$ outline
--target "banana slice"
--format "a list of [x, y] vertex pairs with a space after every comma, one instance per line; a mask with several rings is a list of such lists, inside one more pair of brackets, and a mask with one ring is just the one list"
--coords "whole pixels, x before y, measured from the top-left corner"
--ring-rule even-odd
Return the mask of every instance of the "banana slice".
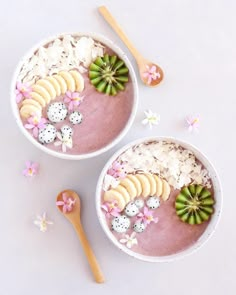
[[60, 96], [61, 94], [61, 88], [59, 83], [55, 77], [53, 76], [48, 76], [44, 78], [49, 81], [53, 86], [56, 92], [56, 96]]
[[42, 106], [39, 104], [41, 103], [39, 103], [33, 99], [25, 99], [24, 101], [23, 99], [22, 105], [32, 105], [36, 107], [37, 107], [40, 112], [42, 111]]
[[126, 204], [130, 202], [131, 198], [130, 200], [130, 196], [128, 192], [125, 187], [121, 186], [123, 185], [119, 185], [113, 190], [115, 190], [122, 194], [123, 197], [126, 203]]
[[144, 174], [136, 174], [136, 176], [139, 180], [141, 182], [142, 188], [142, 196], [145, 198], [149, 196], [150, 196], [151, 188], [149, 180]]
[[39, 109], [33, 105], [29, 105], [29, 104], [27, 105], [23, 105], [20, 110], [20, 115], [24, 118], [28, 118], [33, 115], [39, 115], [37, 116], [41, 117], [41, 111], [39, 111]]
[[41, 86], [45, 88], [50, 95], [51, 99], [55, 99], [57, 95], [53, 85], [47, 80], [45, 79], [41, 79], [37, 81], [36, 84]]
[[82, 75], [77, 71], [75, 70], [71, 70], [73, 71], [69, 71], [69, 72], [72, 76], [75, 82], [76, 87], [76, 91], [81, 92], [84, 90], [84, 79]]
[[142, 187], [141, 183], [138, 178], [134, 175], [130, 174], [131, 175], [127, 175], [127, 178], [131, 180], [134, 184], [137, 192], [137, 197], [141, 195], [142, 191]]
[[60, 86], [61, 94], [65, 94], [67, 90], [67, 84], [66, 82], [61, 76], [57, 75], [53, 75], [53, 78], [55, 78]]
[[39, 85], [35, 84], [32, 86], [32, 90], [37, 93], [43, 97], [47, 105], [51, 100], [51, 99], [50, 95], [47, 90], [43, 87]]
[[163, 185], [162, 181], [158, 176], [154, 174], [153, 177], [155, 178], [156, 182], [156, 191], [155, 196], [160, 197], [162, 194], [163, 189]]
[[150, 195], [153, 196], [156, 194], [156, 182], [152, 174], [146, 174], [144, 175], [148, 178], [150, 185]]
[[122, 195], [122, 194], [117, 191], [116, 191], [113, 189], [110, 190], [105, 192], [104, 197], [104, 201], [111, 202], [115, 200], [117, 201], [118, 207], [119, 207], [121, 211], [122, 210], [125, 208], [126, 204], [126, 203]]
[[137, 195], [137, 191], [134, 184], [130, 179], [127, 178], [123, 179], [120, 183], [120, 185], [124, 187], [128, 192], [130, 196], [131, 200], [133, 200]]
[[67, 86], [67, 89], [73, 92], [74, 92], [76, 87], [75, 82], [75, 81], [70, 73], [65, 71], [62, 71], [57, 74], [62, 77], [66, 82]]
[[37, 102], [43, 107], [47, 106], [46, 105], [46, 102], [45, 101], [41, 95], [35, 92], [31, 92], [31, 95], [30, 93], [32, 100], [38, 101]]
[[168, 199], [170, 195], [170, 190], [171, 192], [170, 185], [166, 182], [167, 181], [163, 179], [162, 181], [163, 185], [163, 189], [162, 196], [161, 196], [164, 201], [168, 200]]

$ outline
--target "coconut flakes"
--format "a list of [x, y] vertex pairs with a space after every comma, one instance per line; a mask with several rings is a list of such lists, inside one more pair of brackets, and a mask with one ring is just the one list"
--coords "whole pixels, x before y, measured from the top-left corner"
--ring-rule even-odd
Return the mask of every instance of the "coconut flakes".
[[211, 181], [209, 173], [196, 158], [193, 152], [173, 143], [164, 141], [155, 142], [143, 143], [130, 148], [118, 157], [117, 161], [123, 163], [127, 173], [154, 173], [167, 180], [170, 185], [174, 187], [174, 189], [178, 189], [191, 183], [204, 185], [209, 188], [211, 187]]
[[20, 81], [24, 83], [28, 83], [31, 85], [37, 81], [38, 79], [43, 78], [49, 75], [57, 74], [59, 72], [63, 70], [68, 71], [72, 69], [77, 68], [82, 73], [86, 72], [90, 64], [99, 56], [104, 56], [104, 46], [89, 37], [74, 37], [70, 35], [65, 35], [60, 39], [58, 38], [51, 42], [45, 46], [41, 46], [31, 57], [26, 60], [22, 67], [18, 77]]

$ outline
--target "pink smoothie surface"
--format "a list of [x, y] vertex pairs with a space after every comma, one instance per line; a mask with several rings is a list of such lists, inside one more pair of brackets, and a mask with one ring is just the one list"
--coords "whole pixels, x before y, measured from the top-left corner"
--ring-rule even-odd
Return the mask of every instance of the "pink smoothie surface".
[[[175, 210], [175, 200], [179, 190], [172, 191], [168, 200], [164, 202], [162, 200], [160, 207], [154, 210], [153, 211], [153, 216], [158, 218], [158, 223], [151, 222], [144, 231], [145, 232], [135, 234], [138, 241], [138, 245], [133, 245], [131, 250], [140, 254], [151, 256], [165, 256], [174, 254], [182, 251], [188, 248], [194, 244], [200, 237], [203, 233], [208, 225], [209, 221], [198, 225], [190, 225], [181, 221], [178, 217]], [[130, 235], [133, 231], [132, 226], [137, 219], [136, 217], [131, 217], [131, 227], [126, 233], [122, 234], [117, 233], [113, 230], [112, 232], [118, 241], [123, 238], [125, 234]], [[107, 217], [107, 223], [110, 229], [111, 227], [111, 222], [112, 218], [108, 219]]]
[[[130, 117], [132, 111], [134, 100], [134, 93], [133, 84], [130, 78], [125, 87], [125, 90], [120, 92], [115, 96], [106, 95], [98, 92], [90, 82], [88, 77], [88, 73], [84, 73], [83, 75], [85, 82], [85, 89], [81, 94], [84, 98], [80, 106], [76, 108], [83, 116], [83, 120], [81, 124], [77, 125], [72, 125], [69, 121], [69, 116], [62, 122], [53, 124], [59, 132], [62, 125], [68, 125], [73, 127], [73, 145], [72, 149], [67, 149], [66, 153], [77, 155], [89, 153], [96, 151], [110, 144], [122, 131], [125, 127]], [[44, 145], [48, 148], [62, 153], [61, 146], [55, 146], [54, 143]], [[51, 102], [63, 101], [63, 97], [59, 97]], [[43, 111], [43, 117], [47, 118], [46, 112], [47, 108], [46, 106]], [[23, 123], [25, 123], [24, 119]]]

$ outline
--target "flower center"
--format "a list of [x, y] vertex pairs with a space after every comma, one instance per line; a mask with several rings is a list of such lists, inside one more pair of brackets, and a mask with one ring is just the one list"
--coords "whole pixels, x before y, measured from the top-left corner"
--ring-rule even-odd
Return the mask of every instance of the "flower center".
[[28, 174], [31, 175], [33, 175], [33, 169], [31, 168], [28, 169]]
[[33, 121], [36, 126], [39, 122], [39, 119], [36, 117], [35, 118], [34, 116]]
[[81, 99], [79, 96], [78, 97], [74, 97], [73, 100], [76, 101], [80, 101]]
[[194, 125], [199, 122], [199, 119], [197, 118], [195, 118], [192, 123], [192, 125]]
[[148, 221], [152, 221], [153, 220], [153, 216], [151, 215], [147, 217], [147, 219]]

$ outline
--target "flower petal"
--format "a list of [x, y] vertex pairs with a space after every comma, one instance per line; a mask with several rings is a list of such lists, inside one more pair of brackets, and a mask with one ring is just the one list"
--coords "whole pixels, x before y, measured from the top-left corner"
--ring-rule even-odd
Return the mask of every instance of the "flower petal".
[[120, 243], [124, 243], [122, 244], [127, 243], [127, 239], [120, 239]]

